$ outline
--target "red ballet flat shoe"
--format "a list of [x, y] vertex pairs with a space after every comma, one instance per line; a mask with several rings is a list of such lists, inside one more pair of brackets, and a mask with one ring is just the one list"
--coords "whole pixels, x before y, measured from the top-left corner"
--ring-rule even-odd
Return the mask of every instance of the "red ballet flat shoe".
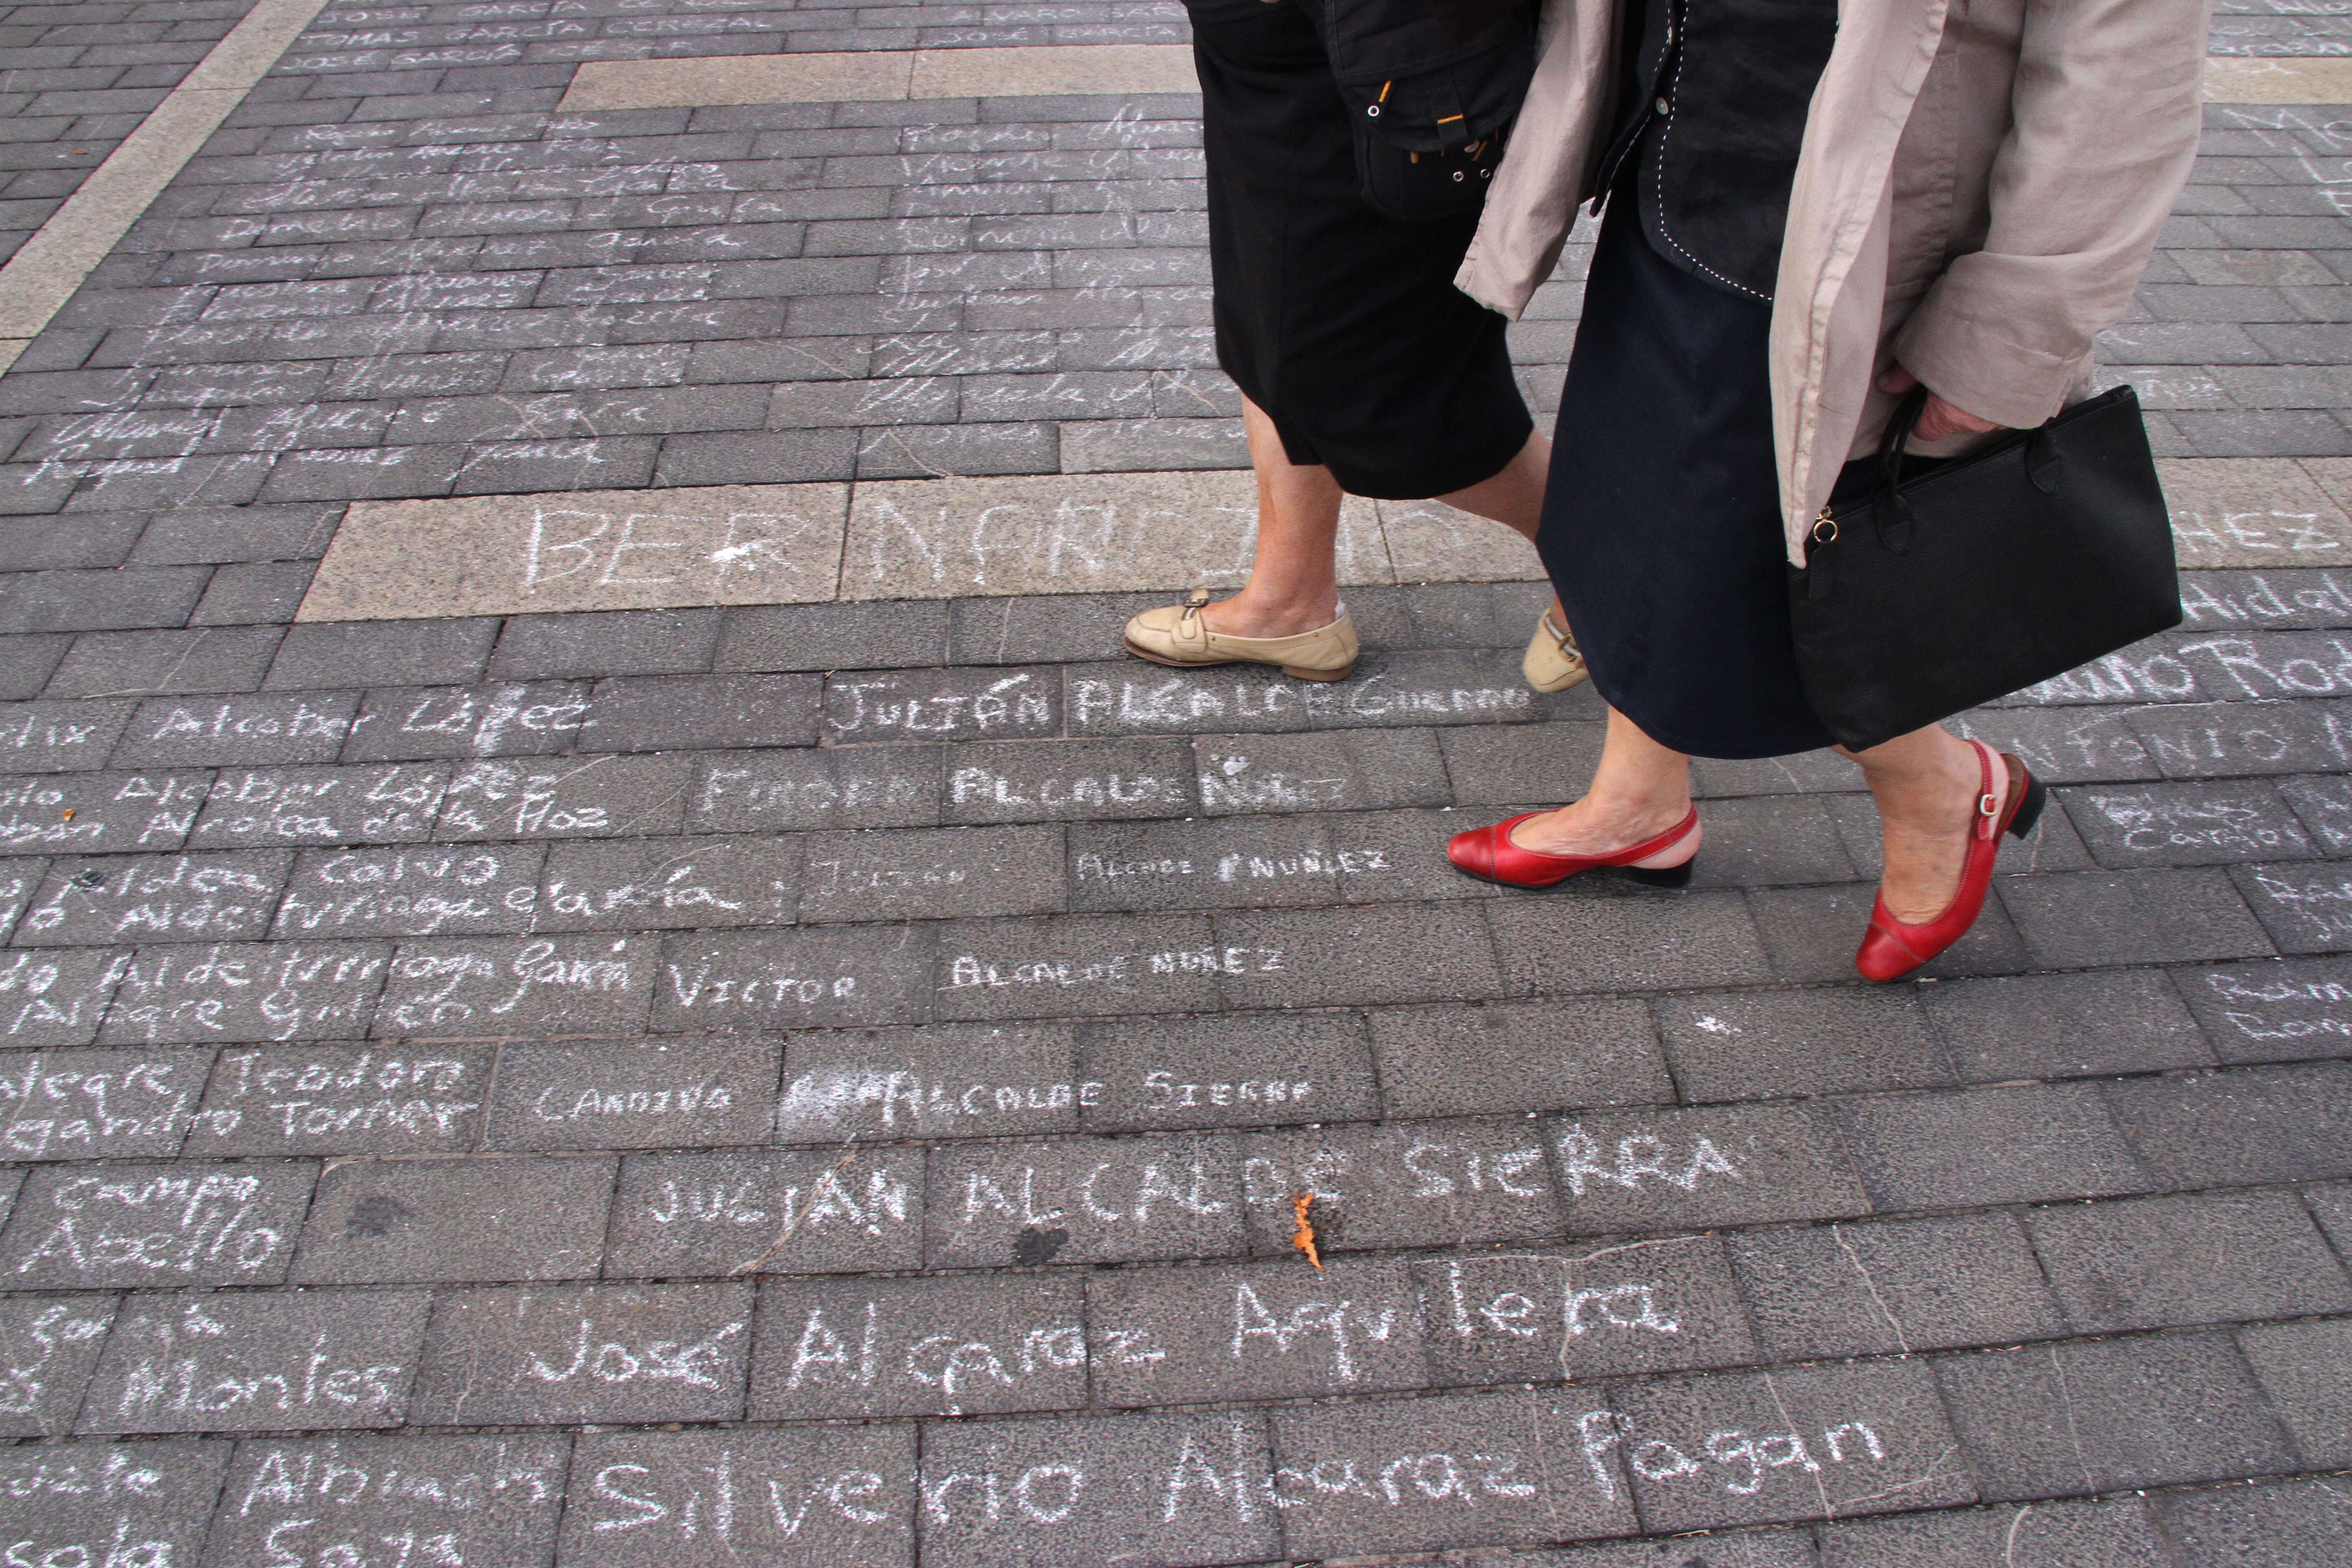
[[1528, 812], [1491, 826], [1457, 834], [1449, 841], [1448, 858], [1456, 868], [1475, 878], [1534, 889], [1554, 886], [1580, 872], [1601, 867], [1622, 868], [1636, 879], [1654, 886], [1680, 887], [1689, 882], [1696, 854], [1676, 865], [1652, 868], [1634, 863], [1658, 856], [1680, 843], [1699, 826], [1695, 805], [1675, 827], [1626, 848], [1600, 856], [1559, 855], [1530, 850], [1513, 843], [1510, 835], [1517, 825], [1542, 813]]
[[2032, 828], [2043, 809], [2047, 791], [2014, 754], [1999, 753], [2009, 773], [2008, 788], [1999, 796], [1994, 790], [1993, 752], [1980, 742], [1970, 741], [1979, 755], [1981, 788], [1959, 889], [1943, 912], [1928, 922], [1910, 923], [1892, 916], [1882, 897], [1876, 900], [1867, 931], [1855, 955], [1855, 968], [1866, 979], [1878, 984], [1900, 978], [1931, 961], [1963, 937], [1979, 917], [1987, 896], [2003, 830], [2022, 839]]

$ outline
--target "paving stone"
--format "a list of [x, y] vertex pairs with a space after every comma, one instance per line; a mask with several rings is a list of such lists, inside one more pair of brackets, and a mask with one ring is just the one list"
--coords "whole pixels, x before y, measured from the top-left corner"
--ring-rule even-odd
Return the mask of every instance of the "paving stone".
[[186, 840], [214, 780], [211, 769], [121, 773], [27, 775], [0, 780], [0, 847], [15, 853], [179, 849]]
[[[45, 689], [51, 698], [142, 697], [156, 692], [239, 693], [257, 689], [281, 637], [277, 627], [236, 627], [85, 634], [77, 637]], [[209, 714], [218, 704], [195, 704]]]
[[560, 1560], [629, 1568], [729, 1568], [748, 1560], [780, 1568], [896, 1568], [914, 1563], [914, 1518], [917, 1505], [915, 1431], [911, 1425], [775, 1431], [586, 1434], [574, 1441]]
[[2021, 1507], [1956, 1510], [1889, 1519], [1864, 1524], [1833, 1524], [1821, 1530], [1822, 1568], [2157, 1568], [2168, 1561], [2167, 1551], [2149, 1519], [2147, 1505], [2137, 1499], [2101, 1502], [2041, 1502]]
[[309, 1164], [240, 1166], [182, 1162], [171, 1164], [111, 1166], [99, 1173], [78, 1173], [67, 1166], [44, 1167], [27, 1179], [0, 1240], [7, 1277], [17, 1288], [100, 1289], [113, 1285], [275, 1283], [283, 1276], [316, 1170]]
[[383, 684], [458, 685], [479, 679], [501, 625], [494, 617], [405, 621], [366, 621], [299, 624], [289, 627], [264, 683], [269, 689], [314, 689]]
[[221, 566], [213, 573], [203, 599], [189, 617], [191, 626], [235, 626], [285, 623], [293, 617], [311, 580], [315, 565], [309, 561], [238, 563]]
[[0, 1038], [14, 1046], [32, 1047], [87, 1045], [95, 1038], [110, 1000], [125, 971], [124, 955], [108, 949], [49, 950], [0, 954]]
[[128, 701], [51, 701], [0, 704], [0, 758], [11, 773], [48, 773], [101, 767], [131, 721], [134, 705]]
[[1356, 810], [1449, 804], [1451, 795], [1434, 730], [1204, 738], [1195, 742], [1202, 810], [1211, 816], [1289, 812]]
[[1070, 829], [1068, 902], [1076, 910], [1104, 912], [1302, 907], [1341, 901], [1344, 888], [1359, 869], [1372, 878], [1395, 864], [1384, 845], [1350, 852], [1345, 863], [1333, 843], [1333, 819], [1311, 817], [1300, 819], [1218, 818], [1121, 824], [1079, 824]]
[[235, 698], [225, 700], [152, 699], [142, 704], [111, 757], [118, 765], [142, 768], [247, 765], [254, 766], [332, 762], [352, 731], [359, 693]]
[[1175, 1402], [1366, 1394], [1422, 1388], [1429, 1384], [1414, 1279], [1400, 1260], [1334, 1257], [1321, 1271], [1302, 1270], [1293, 1262], [1099, 1273], [1088, 1279], [1087, 1304], [1097, 1397], [1111, 1406], [1140, 1406]]
[[2328, 1479], [2273, 1486], [2234, 1487], [2206, 1493], [2185, 1493], [2160, 1500], [2156, 1509], [2168, 1535], [2179, 1545], [2180, 1559], [2193, 1568], [2217, 1568], [2225, 1563], [2252, 1568], [2318, 1568], [2352, 1548], [2352, 1525], [2347, 1525], [2339, 1485]]
[[2294, 1471], [2297, 1465], [2287, 1438], [2227, 1335], [2211, 1333], [2084, 1342], [1940, 1360], [1936, 1373], [1984, 1494], [1989, 1499], [2060, 1496]]
[[774, 1133], [779, 1142], [835, 1144], [867, 1136], [883, 1138], [1034, 1135], [1076, 1131], [1082, 1108], [1099, 1102], [1105, 1085], [1078, 1078], [1076, 1040], [1066, 1026], [949, 1026], [797, 1035], [789, 1039]]
[[79, 1425], [81, 1432], [194, 1432], [339, 1429], [400, 1426], [425, 1329], [429, 1300], [424, 1293], [328, 1291], [205, 1296], [143, 1295], [126, 1300], [92, 1383]]
[[2292, 953], [2339, 952], [2352, 946], [2352, 882], [2335, 867], [2277, 864], [2231, 867], [2230, 874], [2279, 950]]
[[1311, 1559], [1347, 1550], [1410, 1551], [1432, 1547], [1536, 1543], [1634, 1533], [1638, 1527], [1613, 1449], [1612, 1416], [1592, 1393], [1570, 1390], [1554, 1393], [1474, 1394], [1276, 1410], [1269, 1418], [1279, 1464], [1272, 1482], [1288, 1553]]
[[1918, 994], [1928, 1017], [1969, 1080], [1995, 1082], [2100, 1075], [2209, 1064], [2209, 1048], [2164, 974], [2153, 971], [1965, 980], [1923, 988]]
[[2280, 793], [2325, 854], [2340, 855], [2352, 847], [2352, 794], [2341, 778], [2302, 778], [2286, 781], [2280, 787]]
[[541, 763], [477, 762], [453, 772], [435, 837], [444, 842], [572, 837], [605, 837], [678, 832], [691, 774], [691, 759], [684, 754], [549, 759]]
[[1900, 1361], [1655, 1382], [1614, 1389], [1622, 1412], [1622, 1439], [1646, 1529], [1656, 1532], [1780, 1520], [1855, 1515], [1973, 1502], [1979, 1494], [1937, 1394], [1936, 1377], [1921, 1361]]
[[599, 935], [535, 939], [430, 939], [403, 942], [396, 951], [370, 1032], [377, 1037], [469, 1038], [625, 1033], [642, 1026], [654, 985], [652, 938], [610, 938]]
[[931, 1267], [991, 1267], [1197, 1258], [1240, 1255], [1244, 1249], [1239, 1155], [1227, 1139], [1178, 1137], [989, 1144], [934, 1152], [929, 1165], [927, 1258]]
[[1949, 1086], [1956, 1081], [1948, 1058], [1930, 1031], [1915, 996], [1903, 992], [1839, 988], [1674, 997], [1654, 1003], [1662, 1036], [1684, 1099], [1694, 1103]]
[[728, 675], [619, 679], [596, 683], [581, 742], [583, 750], [601, 752], [653, 751], [682, 746], [808, 745], [816, 740], [817, 682], [803, 676]]
[[2317, 853], [2309, 834], [2271, 787], [2242, 781], [2231, 784], [2184, 784], [2123, 790], [2090, 789], [2061, 792], [2060, 798], [2101, 865], [2113, 867], [2204, 865], [2242, 861], [2289, 859]]
[[13, 928], [42, 887], [49, 860], [38, 858], [0, 860], [0, 929]]
[[801, 874], [800, 919], [809, 921], [887, 920], [909, 917], [974, 917], [1057, 912], [1066, 903], [1062, 831], [1059, 827], [943, 828], [943, 830], [826, 834], [807, 838]]
[[947, 754], [942, 817], [952, 822], [1115, 820], [1181, 816], [1200, 810], [1192, 749], [1181, 741], [1129, 742], [1082, 741], [964, 745]]
[[1087, 659], [1116, 645], [1125, 623], [1135, 614], [1168, 602], [1165, 593], [1012, 596], [977, 596], [958, 598], [950, 603], [949, 662], [960, 665], [1000, 665]]
[[211, 1060], [208, 1052], [141, 1052], [99, 1051], [0, 1052], [0, 1151], [12, 1160], [37, 1161], [152, 1157], [168, 1159], [177, 1152]]
[[888, 668], [939, 665], [946, 661], [950, 605], [936, 603], [782, 605], [737, 607], [727, 611], [711, 668], [720, 671], [826, 671], [860, 666]]
[[61, 1563], [77, 1561], [101, 1563], [107, 1550], [135, 1542], [137, 1549], [155, 1548], [159, 1561], [193, 1563], [202, 1549], [232, 1449], [229, 1444], [181, 1441], [130, 1445], [103, 1442], [16, 1447], [0, 1464], [0, 1531], [9, 1535], [13, 1551], [55, 1557]]
[[1364, 1120], [1376, 1115], [1377, 1088], [1361, 1018], [1350, 1014], [1291, 1016], [1276, 1014], [1229, 1018], [1107, 1021], [1084, 1026], [1078, 1034], [1079, 1120], [1090, 1131], [1150, 1131]]
[[1414, 1262], [1433, 1380], [1440, 1384], [1482, 1384], [1659, 1372], [1749, 1363], [1759, 1358], [1746, 1309], [1717, 1239], [1702, 1237], [1668, 1238], [1551, 1254], [1494, 1253]]
[[[2352, 739], [2340, 703], [2326, 701], [2190, 704], [2124, 710], [2123, 719], [2136, 746], [2163, 776], [2188, 779], [2244, 775], [2284, 774], [2342, 770]], [[2102, 777], [2155, 777], [2147, 773], [2105, 773]], [[2128, 750], [2118, 739], [2109, 749], [2119, 754]]]
[[[1853, 957], [1858, 938], [1866, 929], [1877, 896], [1874, 884], [1757, 889], [1747, 895], [1755, 925], [1781, 979], [1793, 982], [1850, 983], [1855, 973]], [[1978, 921], [1957, 944], [1915, 973], [1922, 983], [1974, 974], [2013, 973], [2032, 966], [2026, 947], [1998, 896], [1989, 899]]]
[[1524, 1119], [1491, 1121], [1450, 1121], [1258, 1133], [1243, 1138], [1244, 1187], [1254, 1252], [1291, 1256], [1298, 1195], [1312, 1198], [1309, 1218], [1326, 1251], [1516, 1241], [1558, 1234], [1562, 1226], [1538, 1127]]
[[214, 781], [188, 838], [197, 847], [305, 844], [414, 843], [430, 836], [451, 771], [446, 765], [356, 768], [228, 769]]
[[1074, 1277], [991, 1275], [875, 1280], [769, 1280], [761, 1285], [751, 1405], [753, 1419], [979, 1414], [1077, 1409], [1087, 1402], [1088, 1344], [1079, 1281]]
[[290, 851], [247, 850], [172, 856], [59, 858], [51, 862], [42, 885], [11, 940], [17, 946], [79, 945], [158, 937], [181, 942], [235, 940], [263, 935], [291, 863]]
[[415, 1541], [418, 1548], [446, 1552], [465, 1561], [543, 1563], [551, 1560], [570, 1440], [562, 1435], [463, 1436], [351, 1436], [307, 1440], [249, 1440], [238, 1447], [205, 1562], [221, 1567], [262, 1560], [272, 1551], [318, 1561], [368, 1561], [367, 1553]]
[[1855, 1162], [1880, 1211], [1948, 1208], [2128, 1194], [2150, 1190], [2150, 1178], [2094, 1085], [2046, 1085], [1860, 1099], [1844, 1103], [1840, 1114]]
[[2126, 1203], [2038, 1210], [2026, 1216], [2037, 1252], [2071, 1323], [2081, 1331], [2105, 1331], [2344, 1310], [2352, 1304], [2352, 1286], [2293, 1194], [2258, 1193], [2153, 1198]]
[[60, 1437], [69, 1431], [99, 1360], [101, 1343], [115, 1316], [117, 1302], [111, 1296], [15, 1296], [0, 1305], [0, 1428], [12, 1436]]
[[2352, 1037], [2352, 966], [2336, 959], [2300, 959], [2252, 966], [2175, 972], [2175, 981], [2222, 1062], [2261, 1062], [2346, 1055], [2344, 1041]]
[[800, 854], [794, 842], [761, 837], [570, 841], [551, 845], [536, 900], [525, 904], [530, 928], [540, 931], [617, 930], [635, 931], [791, 923], [800, 882]]
[[1233, 1005], [1286, 1006], [1485, 999], [1508, 994], [1484, 920], [1475, 907], [1423, 905], [1358, 906], [1310, 912], [1227, 912], [1215, 916], [1216, 955], [1224, 995]]
[[1504, 899], [1487, 915], [1510, 988], [1543, 994], [1663, 989], [1761, 982], [1769, 976], [1764, 949], [1740, 896], [1726, 891], [1660, 896], [1585, 892], [1570, 884], [1559, 894]]
[[582, 677], [600, 679], [616, 675], [650, 676], [695, 672], [709, 668], [720, 626], [720, 613], [713, 608], [681, 610], [598, 612], [509, 616], [488, 669], [493, 679], [529, 680]]
[[1474, 1556], [1464, 1560], [1469, 1568], [1819, 1568], [1810, 1528], [1708, 1533], [1685, 1538], [1591, 1547], [1548, 1552], [1520, 1552], [1496, 1556]]
[[[2158, 755], [2170, 754], [2185, 771], [2203, 749], [2221, 746], [2225, 733], [2234, 748], [2237, 730], [2221, 731], [2217, 725], [2174, 724], [2168, 712], [2155, 723], [2157, 731], [2172, 737], [2170, 750], [2153, 744], [2153, 736], [2132, 710], [2035, 709], [1976, 710], [1955, 719], [1952, 728], [1963, 738], [1981, 741], [2000, 751], [2018, 755], [2044, 784], [2107, 783], [2168, 777]], [[2246, 717], [2262, 728], [2270, 752], [2282, 756], [2292, 743], [2271, 733], [2277, 710], [2294, 706], [2281, 704], [2266, 714], [2231, 704], [2228, 718]]]
[[1991, 1215], [1939, 1219], [1849, 1224], [1743, 1233], [1729, 1242], [1761, 1342], [1769, 1356], [1780, 1359], [1895, 1353], [2051, 1337], [2064, 1326], [2026, 1238], [2014, 1217]]
[[1202, 670], [1180, 670], [1131, 659], [1113, 663], [1065, 666], [1065, 697], [1067, 729], [1072, 736], [1108, 737], [1162, 734], [1297, 732], [1315, 728], [1318, 711], [1327, 718], [1334, 710], [1329, 683], [1299, 681], [1283, 676], [1272, 667], [1244, 664]]
[[940, 819], [940, 750], [933, 746], [879, 749], [782, 749], [706, 755], [698, 760], [686, 824], [692, 831], [759, 832], [935, 826]]
[[1213, 1010], [1219, 1003], [1222, 976], [1283, 962], [1280, 951], [1234, 943], [1230, 951], [1216, 944], [1204, 918], [1113, 915], [961, 922], [942, 930], [936, 956], [932, 1006], [942, 1021]]
[[633, 1155], [625, 1160], [616, 1193], [605, 1272], [618, 1278], [859, 1273], [916, 1268], [921, 1265], [924, 1156], [902, 1148], [845, 1157], [829, 1152]]
[[307, 849], [297, 860], [274, 921], [277, 936], [416, 937], [459, 933], [491, 935], [516, 933], [532, 929], [539, 904], [539, 879], [547, 849], [538, 845], [454, 847], [436, 845], [393, 848]]
[[931, 930], [925, 925], [820, 928], [727, 934], [677, 933], [665, 941], [654, 1002], [653, 1026], [657, 1030], [730, 1032], [778, 1028], [864, 1026], [922, 1021], [930, 1011]]
[[782, 1046], [726, 1037], [568, 1044], [515, 1044], [501, 1049], [484, 1142], [489, 1148], [536, 1150], [682, 1147], [761, 1142], [770, 1127]]
[[2108, 1084], [2104, 1090], [2118, 1123], [2138, 1158], [2161, 1187], [2181, 1188], [2330, 1178], [2352, 1174], [2352, 1154], [2336, 1132], [2352, 1105], [2352, 1066], [2317, 1064], [2303, 1067], [2242, 1068], [2208, 1073], [2187, 1073]]
[[354, 763], [548, 754], [571, 746], [586, 722], [587, 686], [584, 682], [514, 683], [452, 688], [418, 687], [377, 689], [367, 691], [342, 754], [344, 762]]
[[1253, 1415], [1190, 1413], [995, 1423], [932, 1424], [924, 1427], [919, 1523], [924, 1556], [932, 1568], [1094, 1568], [1125, 1552], [1139, 1559], [1237, 1564], [1270, 1562], [1282, 1554], [1276, 1514], [1266, 1500], [1273, 1474], [1264, 1423]]
[[752, 1305], [751, 1287], [740, 1283], [465, 1290], [438, 1293], [410, 1412], [414, 1424], [699, 1421], [737, 1419], [742, 1415]]
[[1868, 1212], [1870, 1205], [1825, 1112], [1783, 1105], [1628, 1113], [1551, 1122], [1549, 1132], [1559, 1167], [1570, 1235], [1678, 1230], [1713, 1225], [1843, 1217]]
[[823, 733], [828, 744], [936, 741], [1041, 739], [1059, 736], [1063, 724], [1059, 673], [1050, 668], [1003, 670], [985, 668], [977, 669], [866, 670], [829, 675], [824, 681]]
[[2315, 1468], [2340, 1468], [2345, 1454], [2352, 1451], [2352, 1320], [2289, 1323], [2243, 1329], [2237, 1334], [2239, 1347], [2256, 1373], [2306, 1463]]
[[77, 637], [63, 633], [19, 636], [0, 640], [0, 699], [14, 700], [36, 697], [47, 688]]
[[320, 1181], [291, 1279], [301, 1283], [352, 1284], [549, 1280], [593, 1278], [598, 1272], [615, 1162], [608, 1158], [519, 1161], [349, 1161], [331, 1166]]
[[1491, 1114], [1674, 1102], [1675, 1096], [1648, 1011], [1638, 1002], [1589, 1000], [1373, 1010], [1368, 1016], [1383, 1104], [1389, 1115], [1409, 1117]]
[[[223, 1051], [188, 1129], [188, 1152], [201, 1155], [412, 1154], [461, 1152], [473, 1146], [489, 1073], [490, 1051], [480, 1047], [383, 1053], [363, 1047], [305, 1046]], [[372, 967], [380, 975], [384, 954], [379, 953]]]

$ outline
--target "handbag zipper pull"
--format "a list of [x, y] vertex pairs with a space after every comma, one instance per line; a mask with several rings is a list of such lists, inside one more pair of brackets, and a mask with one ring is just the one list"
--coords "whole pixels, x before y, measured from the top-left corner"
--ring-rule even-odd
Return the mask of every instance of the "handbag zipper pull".
[[1821, 508], [1815, 523], [1811, 531], [1811, 537], [1816, 543], [1833, 542], [1838, 536], [1838, 524], [1832, 512], [1829, 503], [1825, 501]]

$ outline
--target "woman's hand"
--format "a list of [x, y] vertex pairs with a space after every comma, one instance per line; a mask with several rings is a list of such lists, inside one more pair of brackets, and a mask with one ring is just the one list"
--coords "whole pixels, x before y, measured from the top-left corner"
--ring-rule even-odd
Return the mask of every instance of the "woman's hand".
[[[1991, 432], [2002, 427], [1963, 410], [1931, 392], [1912, 433], [1921, 442], [1933, 442], [1961, 434], [1979, 434]], [[1881, 390], [1899, 396], [1918, 385], [1917, 378], [1898, 363], [1890, 367], [1877, 381]]]

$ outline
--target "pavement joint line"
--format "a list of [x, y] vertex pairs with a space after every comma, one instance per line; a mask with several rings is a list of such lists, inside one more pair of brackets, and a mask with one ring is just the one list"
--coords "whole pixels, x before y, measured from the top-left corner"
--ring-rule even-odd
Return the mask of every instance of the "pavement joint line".
[[562, 110], [605, 110], [791, 102], [866, 101], [959, 98], [1198, 92], [1190, 45], [1046, 45], [1024, 47], [885, 50], [584, 62], [560, 103]]
[[327, 0], [260, 0], [153, 110], [0, 270], [0, 373], [6, 370], [226, 119], [322, 9]]

